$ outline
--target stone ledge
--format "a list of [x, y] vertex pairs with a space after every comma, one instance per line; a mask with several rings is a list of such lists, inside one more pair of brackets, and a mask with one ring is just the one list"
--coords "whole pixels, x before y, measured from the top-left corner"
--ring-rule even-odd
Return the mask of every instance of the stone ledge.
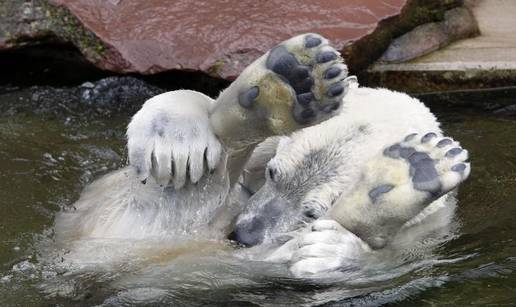
[[493, 61], [491, 62], [445, 62], [423, 63], [413, 63], [391, 64], [374, 64], [370, 69], [371, 72], [404, 71], [440, 71], [444, 72], [449, 71], [481, 70], [516, 70], [516, 62]]
[[473, 13], [478, 22], [481, 34], [480, 36], [459, 41], [425, 56], [404, 63], [374, 63], [363, 75], [362, 81], [370, 86], [387, 87], [392, 89], [414, 93], [421, 93], [439, 91], [448, 91], [516, 86], [516, 37], [513, 32], [516, 27], [516, 1], [510, 0], [478, 0], [468, 2]]
[[516, 63], [507, 63], [507, 66], [489, 66], [477, 64], [458, 64], [455, 68], [449, 63], [442, 63], [439, 65], [416, 65], [391, 68], [384, 67], [385, 70], [381, 70], [376, 67], [360, 77], [361, 83], [373, 87], [382, 87], [414, 94], [430, 92], [503, 87], [508, 86], [512, 86], [516, 84], [516, 71], [515, 67]]

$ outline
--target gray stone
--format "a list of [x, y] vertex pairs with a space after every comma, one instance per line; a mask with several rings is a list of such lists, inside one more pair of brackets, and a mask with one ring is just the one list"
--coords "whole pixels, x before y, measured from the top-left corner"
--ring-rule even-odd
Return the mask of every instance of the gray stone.
[[445, 13], [444, 21], [440, 22], [430, 23], [418, 26], [418, 27], [394, 40], [378, 61], [384, 62], [397, 63], [408, 61], [429, 53], [445, 46], [457, 40], [478, 35], [479, 31], [476, 21], [470, 10], [464, 7], [461, 7], [450, 10]]

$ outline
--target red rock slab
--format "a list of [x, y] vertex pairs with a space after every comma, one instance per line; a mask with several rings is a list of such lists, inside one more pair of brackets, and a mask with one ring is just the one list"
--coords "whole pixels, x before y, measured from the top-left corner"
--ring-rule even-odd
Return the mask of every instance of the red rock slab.
[[373, 32], [380, 21], [400, 13], [407, 0], [214, 0], [49, 0], [54, 4], [64, 6], [113, 51], [121, 58], [117, 59], [110, 57], [96, 64], [101, 68], [121, 72], [134, 72], [149, 74], [170, 70], [202, 71], [226, 79], [231, 79], [238, 75], [245, 66], [279, 42], [297, 34], [308, 32], [317, 32], [328, 38], [338, 49]]

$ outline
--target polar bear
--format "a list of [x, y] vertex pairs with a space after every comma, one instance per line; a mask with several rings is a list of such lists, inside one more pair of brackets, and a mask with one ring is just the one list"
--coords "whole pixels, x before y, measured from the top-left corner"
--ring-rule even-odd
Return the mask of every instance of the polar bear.
[[[267, 261], [287, 261], [293, 274], [302, 277], [336, 270], [360, 255], [388, 245], [404, 226], [425, 214], [425, 208], [444, 206], [445, 195], [469, 176], [468, 154], [456, 141], [442, 136], [437, 120], [421, 102], [404, 94], [382, 89], [361, 88], [349, 78], [345, 64], [326, 39], [316, 34], [304, 34], [281, 43], [252, 64], [215, 100], [194, 91], [175, 91], [156, 96], [145, 103], [129, 124], [127, 133], [130, 166], [107, 175], [87, 187], [71, 212], [63, 212], [56, 218], [56, 238], [65, 244], [86, 238], [150, 239], [161, 236], [186, 235], [196, 238], [231, 239], [246, 247], [268, 242], [276, 247], [266, 256]], [[282, 136], [300, 130], [289, 136]]]
[[255, 146], [269, 137], [288, 133], [323, 121], [338, 113], [346, 88], [347, 70], [338, 52], [329, 45], [327, 40], [316, 34], [304, 34], [290, 39], [276, 46], [245, 69], [237, 79], [214, 100], [198, 92], [183, 90], [165, 93], [149, 99], [133, 117], [128, 127], [128, 149], [130, 166], [107, 175], [88, 186], [74, 205], [74, 210], [61, 213], [56, 220], [56, 235], [59, 242], [73, 242], [82, 238], [117, 238], [138, 239], [169, 235], [189, 233], [205, 238], [218, 238], [227, 236], [224, 228], [229, 226], [227, 212], [238, 213], [239, 187], [235, 187], [244, 165]]

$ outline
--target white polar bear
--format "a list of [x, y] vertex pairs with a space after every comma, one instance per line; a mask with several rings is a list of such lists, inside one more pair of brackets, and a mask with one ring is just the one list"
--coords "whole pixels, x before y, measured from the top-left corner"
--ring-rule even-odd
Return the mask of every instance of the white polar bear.
[[[76, 211], [62, 213], [56, 220], [56, 238], [67, 245], [85, 238], [148, 239], [185, 234], [194, 238], [224, 239], [228, 236], [246, 246], [268, 243], [278, 246], [267, 258], [272, 261], [287, 261], [294, 275], [305, 276], [336, 270], [363, 253], [389, 244], [402, 228], [432, 203], [443, 205], [442, 196], [466, 179], [470, 171], [466, 151], [450, 138], [443, 138], [437, 120], [421, 102], [406, 95], [383, 89], [359, 88], [347, 79], [347, 70], [337, 52], [318, 34], [305, 34], [281, 43], [248, 67], [215, 102], [202, 94], [191, 91], [179, 91], [162, 94], [149, 100], [133, 118], [128, 128], [128, 147], [131, 166], [108, 175], [89, 186], [75, 205]], [[327, 119], [336, 114], [333, 118], [285, 137], [268, 138], [275, 135], [283, 135]]]
[[[227, 234], [225, 229], [214, 230], [218, 227], [226, 228], [232, 219], [224, 214], [240, 206], [238, 202], [238, 187], [233, 189], [249, 156], [256, 145], [271, 136], [290, 133], [295, 130], [320, 122], [338, 113], [345, 92], [347, 71], [337, 51], [328, 45], [327, 40], [316, 34], [307, 34], [292, 38], [278, 45], [250, 65], [215, 101], [201, 93], [185, 90], [166, 93], [150, 98], [130, 122], [127, 133], [130, 166], [107, 175], [87, 187], [74, 207], [74, 211], [63, 212], [56, 220], [57, 241], [72, 242], [82, 238], [148, 238], [186, 233], [197, 234], [201, 238], [224, 238]], [[210, 169], [209, 174], [204, 175], [204, 169]], [[173, 185], [167, 185], [172, 178]]]

